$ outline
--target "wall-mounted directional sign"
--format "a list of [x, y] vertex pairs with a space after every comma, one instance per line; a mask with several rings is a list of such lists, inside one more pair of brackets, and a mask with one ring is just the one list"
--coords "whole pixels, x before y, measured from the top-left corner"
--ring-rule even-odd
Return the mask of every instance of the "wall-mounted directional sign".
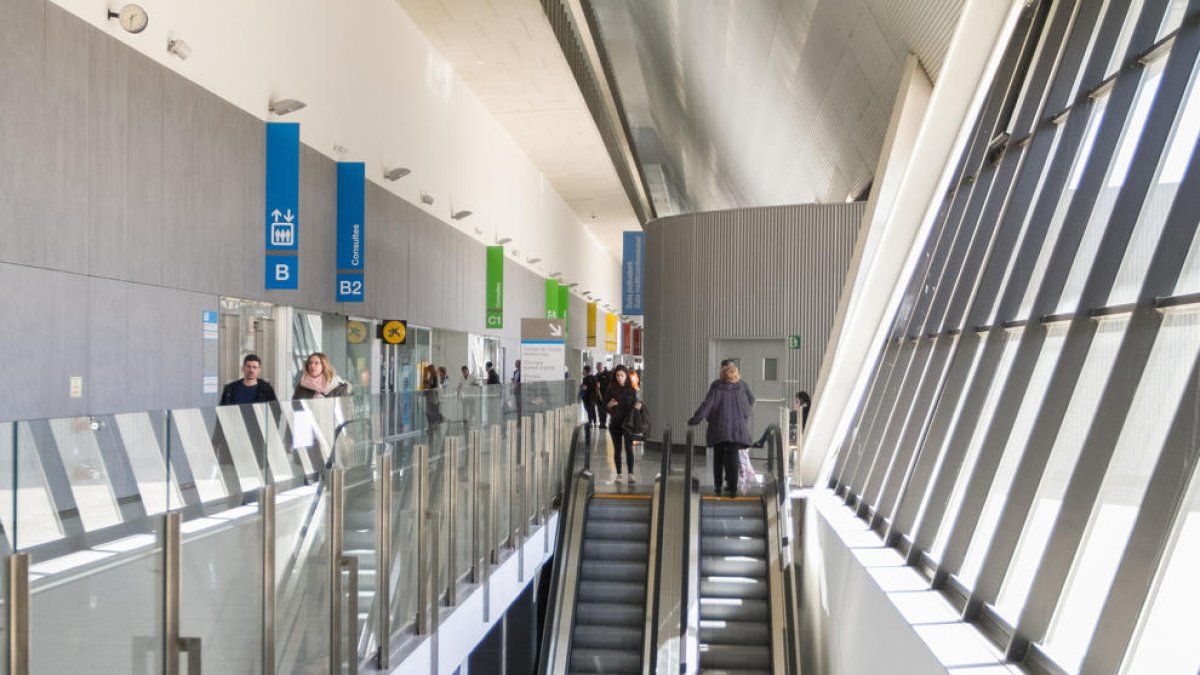
[[388, 320], [380, 324], [378, 332], [378, 336], [384, 343], [395, 345], [400, 345], [405, 344], [407, 333], [407, 325], [405, 320]]

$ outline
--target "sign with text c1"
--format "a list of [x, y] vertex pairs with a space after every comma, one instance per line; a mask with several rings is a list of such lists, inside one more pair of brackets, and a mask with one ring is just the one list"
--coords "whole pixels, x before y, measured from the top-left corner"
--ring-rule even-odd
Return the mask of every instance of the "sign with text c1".
[[360, 162], [337, 162], [337, 187], [336, 302], [364, 302], [365, 267], [365, 164]]
[[504, 246], [487, 246], [486, 253], [485, 328], [490, 330], [503, 329], [504, 290]]

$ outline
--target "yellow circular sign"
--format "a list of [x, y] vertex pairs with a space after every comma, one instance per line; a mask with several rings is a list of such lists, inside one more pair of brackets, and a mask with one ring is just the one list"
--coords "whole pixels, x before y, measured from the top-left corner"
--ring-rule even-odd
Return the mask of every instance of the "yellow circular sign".
[[365, 341], [367, 334], [367, 328], [364, 323], [357, 321], [349, 321], [347, 324], [347, 342], [351, 344], [360, 344]]
[[406, 335], [406, 326], [404, 322], [393, 320], [387, 322], [383, 325], [381, 333], [385, 343], [398, 345], [405, 343]]

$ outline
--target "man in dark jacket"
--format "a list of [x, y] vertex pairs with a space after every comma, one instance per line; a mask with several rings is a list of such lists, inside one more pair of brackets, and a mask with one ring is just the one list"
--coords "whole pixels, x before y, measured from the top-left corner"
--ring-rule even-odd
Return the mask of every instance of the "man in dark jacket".
[[[609, 377], [609, 374], [603, 362], [596, 362], [595, 378], [598, 402], [606, 401]], [[603, 405], [599, 405], [597, 411], [599, 422], [599, 429], [607, 429], [608, 412]]]
[[262, 363], [256, 354], [248, 354], [243, 361], [243, 379], [228, 383], [224, 388], [221, 396], [219, 405], [236, 405], [275, 401], [277, 397], [271, 385], [266, 381], [259, 378]]
[[486, 385], [500, 384], [501, 382], [499, 373], [496, 371], [492, 362], [488, 361], [485, 365], [486, 371]]
[[737, 497], [738, 469], [738, 450], [750, 446], [749, 419], [752, 410], [746, 395], [747, 389], [740, 379], [740, 374], [736, 366], [730, 363], [722, 367], [720, 379], [712, 384], [703, 402], [688, 422], [689, 427], [697, 425], [702, 421], [707, 421], [706, 444], [714, 449], [714, 485], [719, 496], [723, 479], [730, 497]]

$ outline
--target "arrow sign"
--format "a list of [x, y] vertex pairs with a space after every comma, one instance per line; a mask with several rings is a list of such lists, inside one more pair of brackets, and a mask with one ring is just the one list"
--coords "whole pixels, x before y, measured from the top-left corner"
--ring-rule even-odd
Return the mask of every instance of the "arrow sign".
[[556, 337], [563, 337], [563, 326], [557, 323], [552, 323], [548, 326], [551, 336]]

